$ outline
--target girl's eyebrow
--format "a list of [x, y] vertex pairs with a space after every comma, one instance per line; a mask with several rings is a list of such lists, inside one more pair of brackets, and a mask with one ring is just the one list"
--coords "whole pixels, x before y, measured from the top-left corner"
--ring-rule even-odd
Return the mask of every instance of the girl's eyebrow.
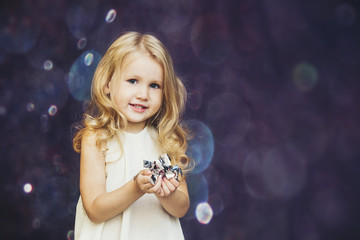
[[132, 78], [141, 79], [141, 77], [137, 75], [131, 74], [126, 74], [125, 77], [128, 78]]

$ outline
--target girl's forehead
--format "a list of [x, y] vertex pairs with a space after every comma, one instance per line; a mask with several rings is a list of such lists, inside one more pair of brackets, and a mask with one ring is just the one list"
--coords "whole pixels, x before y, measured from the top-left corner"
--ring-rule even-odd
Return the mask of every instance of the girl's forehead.
[[123, 62], [121, 67], [125, 67], [135, 60], [141, 57], [151, 57], [151, 55], [148, 51], [144, 50], [140, 50], [128, 53], [125, 57], [124, 56]]

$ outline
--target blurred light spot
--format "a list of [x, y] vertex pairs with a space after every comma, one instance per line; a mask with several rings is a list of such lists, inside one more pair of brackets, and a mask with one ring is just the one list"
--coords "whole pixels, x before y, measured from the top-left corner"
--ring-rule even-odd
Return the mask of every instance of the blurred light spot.
[[80, 56], [73, 64], [68, 75], [68, 85], [70, 92], [75, 99], [82, 101], [90, 99], [90, 92], [92, 79], [97, 66], [101, 59], [101, 55], [94, 51], [87, 51]]
[[297, 65], [294, 70], [293, 75], [293, 79], [295, 84], [300, 91], [307, 92], [313, 89], [316, 85], [318, 81], [318, 73], [315, 67], [309, 63], [303, 62]]
[[93, 63], [94, 57], [95, 56], [91, 53], [87, 53], [85, 57], [84, 58], [84, 62], [86, 66], [89, 66]]
[[214, 15], [207, 15], [198, 18], [192, 28], [191, 33], [191, 42], [193, 50], [200, 59], [207, 64], [212, 65], [216, 65], [222, 62], [226, 59], [232, 48], [231, 38], [230, 34], [229, 29], [226, 23], [220, 16]]
[[289, 198], [295, 195], [301, 191], [304, 185], [306, 178], [306, 164], [302, 156], [302, 154], [290, 146], [282, 146], [277, 148], [262, 150], [251, 153], [245, 160], [243, 168], [243, 175], [246, 188], [252, 197], [261, 198]]
[[74, 238], [74, 232], [75, 231], [72, 230], [68, 231], [67, 236], [67, 240], [73, 240]]
[[38, 229], [40, 227], [41, 223], [39, 219], [37, 218], [35, 218], [32, 222], [32, 226], [34, 229]]
[[259, 198], [265, 198], [269, 196], [269, 193], [266, 187], [262, 173], [261, 168], [262, 170], [262, 159], [259, 153], [254, 153], [249, 154], [247, 158], [245, 159], [244, 164], [242, 170], [242, 175], [244, 179], [244, 183], [247, 190], [252, 197]]
[[23, 188], [24, 192], [27, 193], [31, 193], [33, 188], [32, 189], [32, 185], [30, 183], [26, 183]]
[[352, 25], [355, 21], [357, 16], [356, 15], [356, 11], [352, 5], [345, 3], [340, 5], [336, 8], [335, 13], [336, 20], [340, 26], [348, 26]]
[[237, 146], [243, 139], [247, 134], [249, 129], [250, 123], [250, 115], [249, 111], [248, 106], [240, 97], [234, 94], [230, 93], [223, 93], [212, 98], [208, 103], [207, 108], [206, 119], [210, 126], [213, 131], [214, 136], [218, 143], [224, 146]]
[[53, 64], [51, 60], [46, 60], [43, 65], [44, 69], [49, 71], [50, 70], [53, 68]]
[[209, 165], [212, 159], [214, 152], [214, 139], [212, 134], [209, 128], [203, 123], [197, 120], [189, 120], [185, 122], [187, 127], [190, 131], [192, 138], [189, 140], [188, 145], [187, 155], [195, 161], [195, 167], [192, 172], [194, 174], [200, 173], [206, 169]]
[[51, 105], [48, 110], [48, 114], [51, 116], [54, 116], [57, 112], [57, 106], [55, 105]]
[[31, 102], [27, 104], [26, 107], [26, 108], [28, 112], [32, 112], [35, 108], [35, 104]]
[[108, 24], [109, 23], [113, 22], [116, 17], [116, 10], [112, 9], [110, 10], [109, 10], [106, 16], [105, 20]]
[[295, 195], [302, 190], [306, 179], [306, 164], [304, 159], [301, 153], [293, 148], [289, 146], [283, 146], [272, 149], [265, 154], [263, 158], [263, 164], [262, 169], [264, 180], [269, 191], [274, 195], [278, 197], [287, 198], [291, 197]]
[[202, 202], [204, 203], [199, 203], [196, 208], [196, 217], [199, 222], [203, 224], [208, 224], [212, 218], [213, 214], [213, 212], [211, 206], [206, 202]]
[[196, 207], [199, 203], [203, 202], [207, 202], [208, 198], [208, 184], [206, 179], [203, 175], [199, 174], [195, 175], [192, 174], [188, 175], [186, 180], [187, 182], [190, 201], [190, 206], [188, 211], [185, 217], [188, 218], [193, 218], [195, 217], [195, 213]]
[[77, 44], [78, 49], [80, 49], [80, 50], [85, 48], [87, 44], [87, 39], [86, 38], [83, 38], [79, 39], [79, 40]]
[[4, 106], [0, 106], [0, 116], [2, 116], [6, 115], [7, 111], [7, 110]]

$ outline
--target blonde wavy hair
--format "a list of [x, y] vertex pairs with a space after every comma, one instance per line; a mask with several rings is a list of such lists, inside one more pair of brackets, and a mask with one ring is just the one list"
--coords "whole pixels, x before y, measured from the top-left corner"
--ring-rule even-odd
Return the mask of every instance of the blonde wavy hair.
[[105, 94], [105, 87], [116, 73], [120, 71], [125, 62], [125, 58], [133, 55], [145, 50], [162, 66], [163, 70], [164, 83], [162, 104], [158, 112], [146, 121], [146, 126], [153, 126], [158, 132], [158, 142], [161, 151], [168, 153], [171, 159], [173, 164], [177, 164], [185, 170], [185, 172], [191, 168], [189, 159], [185, 154], [187, 147], [187, 132], [182, 126], [180, 122], [180, 118], [184, 110], [187, 94], [186, 90], [180, 79], [176, 76], [170, 54], [164, 45], [155, 36], [148, 34], [143, 34], [136, 32], [127, 32], [118, 38], [109, 48], [98, 65], [93, 78], [91, 89], [91, 100], [88, 108], [84, 114], [82, 122], [77, 127], [78, 130], [73, 139], [73, 147], [76, 152], [81, 152], [81, 142], [82, 138], [87, 132], [91, 131], [96, 133], [96, 146], [105, 153], [107, 140], [115, 136], [119, 131], [123, 131], [127, 125], [127, 121], [124, 115], [117, 111], [115, 105], [114, 100]]

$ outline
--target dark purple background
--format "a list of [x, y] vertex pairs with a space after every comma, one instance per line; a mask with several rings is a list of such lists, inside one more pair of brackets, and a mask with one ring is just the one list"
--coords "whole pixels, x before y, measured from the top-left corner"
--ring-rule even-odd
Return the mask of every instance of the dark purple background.
[[[0, 178], [2, 194], [0, 206], [0, 239], [70, 239], [74, 224], [75, 206], [78, 197], [79, 157], [71, 147], [72, 124], [80, 120], [86, 101], [77, 100], [68, 87], [72, 71], [82, 63], [80, 56], [92, 51], [102, 56], [113, 40], [126, 30], [154, 33], [165, 43], [173, 57], [176, 70], [188, 88], [189, 98], [185, 118], [200, 136], [192, 141], [192, 151], [199, 153], [196, 160], [203, 168], [188, 178], [192, 204], [191, 211], [181, 220], [186, 239], [313, 240], [330, 239], [343, 240], [360, 239], [359, 221], [360, 145], [359, 125], [360, 119], [359, 109], [360, 43], [359, 1], [323, 0], [231, 0], [225, 1], [205, 0], [193, 1], [189, 0], [49, 1], [44, 0], [22, 1], [1, 1], [0, 20], [0, 105], [1, 143]], [[207, 200], [215, 213], [209, 224], [199, 224], [193, 211], [198, 203]], [[105, 22], [106, 14], [113, 8], [117, 14], [113, 22]], [[23, 186], [29, 182], [34, 189], [29, 193], [24, 193]], [[78, 47], [78, 40], [86, 37], [86, 45]], [[48, 111], [51, 105], [56, 105], [57, 112]], [[208, 153], [215, 151], [210, 163]], [[46, 60], [50, 60], [52, 65], [43, 66]]]

